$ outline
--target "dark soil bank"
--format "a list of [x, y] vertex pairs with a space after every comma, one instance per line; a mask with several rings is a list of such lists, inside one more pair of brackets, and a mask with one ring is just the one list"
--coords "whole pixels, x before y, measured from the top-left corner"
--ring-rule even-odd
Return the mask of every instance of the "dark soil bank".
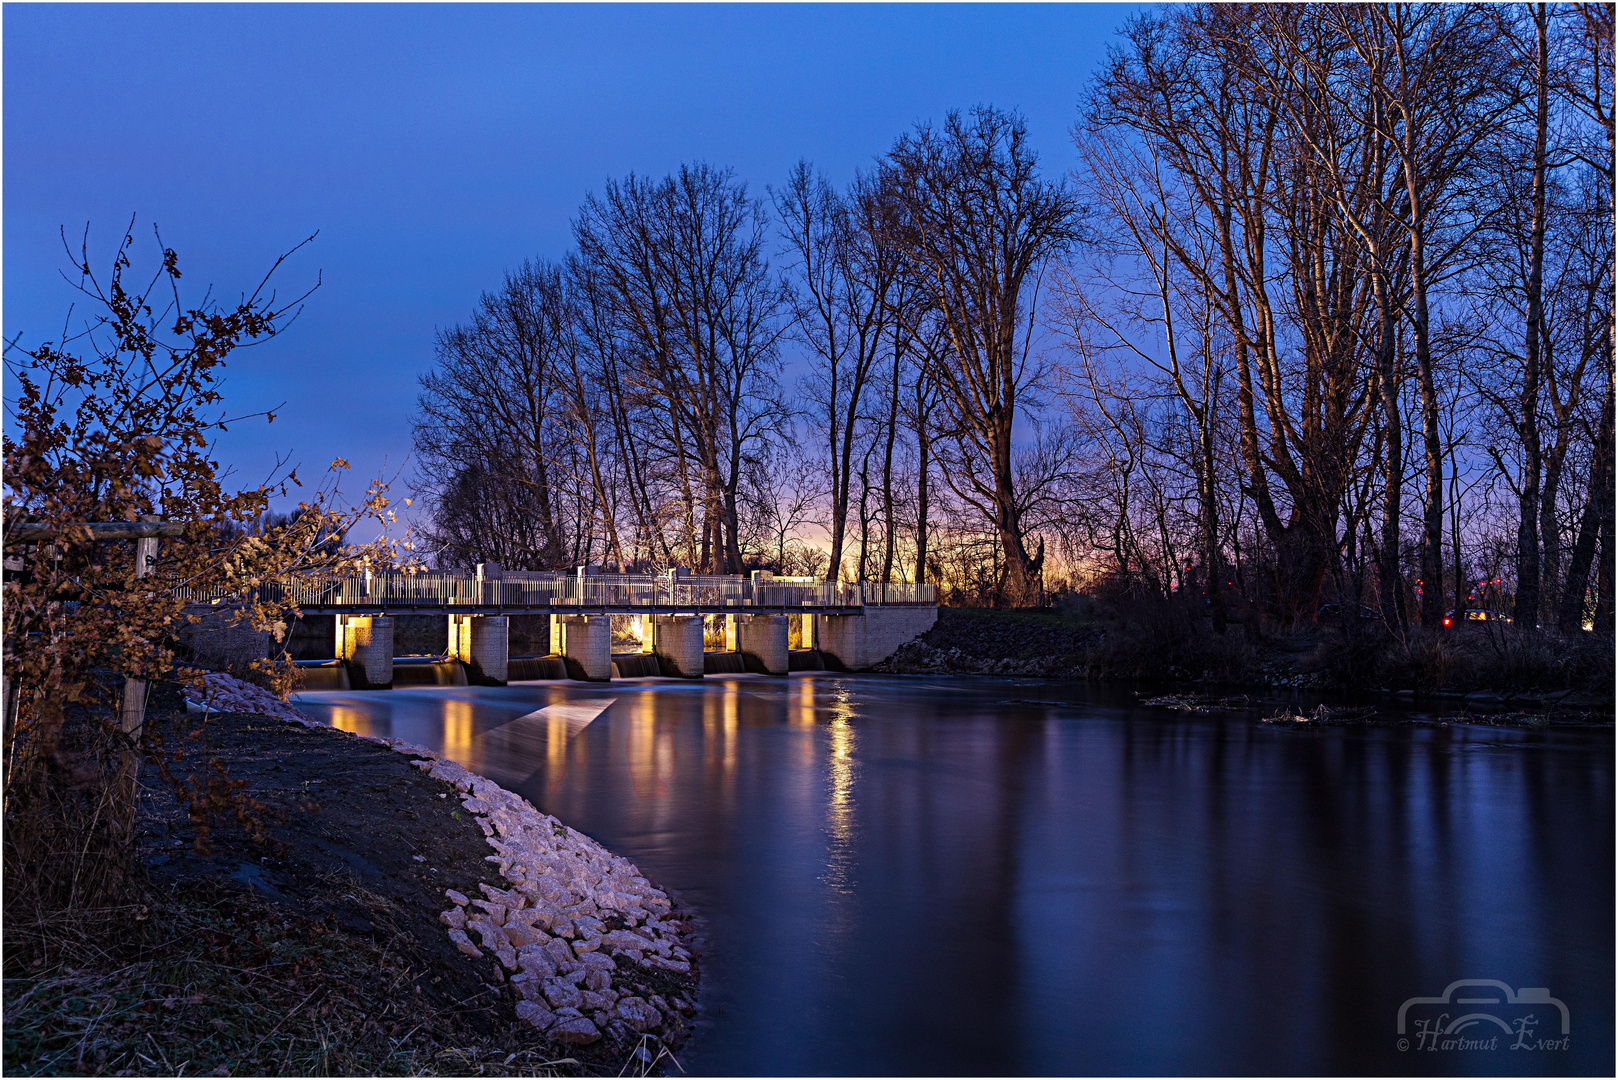
[[[486, 858], [493, 852], [454, 788], [412, 767], [406, 756], [338, 732], [249, 715], [213, 715], [205, 725], [183, 712], [171, 688], [154, 706], [161, 737], [182, 752], [171, 773], [213, 788], [215, 813], [191, 815], [150, 761], [143, 773], [139, 799], [138, 859], [147, 876], [146, 902], [98, 931], [99, 946], [88, 950], [42, 925], [25, 959], [14, 946], [6, 962], [5, 1070], [9, 1073], [223, 1074], [578, 1073], [640, 1072], [661, 1046], [632, 1059], [637, 1047], [610, 1043], [565, 1048], [548, 1042], [515, 1014], [517, 998], [492, 954], [475, 960], [459, 953], [440, 921], [446, 888], [477, 897], [479, 882], [505, 885]], [[694, 994], [694, 977], [647, 971], [650, 992]], [[244, 822], [226, 802], [227, 785], [247, 797]]]

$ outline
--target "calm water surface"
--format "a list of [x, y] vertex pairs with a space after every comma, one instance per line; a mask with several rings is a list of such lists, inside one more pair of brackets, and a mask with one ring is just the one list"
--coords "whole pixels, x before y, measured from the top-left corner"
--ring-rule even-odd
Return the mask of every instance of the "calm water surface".
[[[426, 744], [508, 787], [634, 861], [705, 920], [702, 1022], [680, 1059], [693, 1074], [1612, 1073], [1614, 1066], [1614, 822], [1612, 729], [1531, 731], [1455, 726], [1281, 731], [1242, 717], [1191, 717], [1138, 707], [1121, 693], [1041, 682], [813, 675], [662, 680], [303, 694], [301, 707], [340, 728]], [[1569, 1051], [1399, 1052], [1395, 1025], [1400, 1003], [1463, 978], [1547, 988], [1571, 1010]], [[583, 730], [525, 715], [549, 703], [612, 700]]]

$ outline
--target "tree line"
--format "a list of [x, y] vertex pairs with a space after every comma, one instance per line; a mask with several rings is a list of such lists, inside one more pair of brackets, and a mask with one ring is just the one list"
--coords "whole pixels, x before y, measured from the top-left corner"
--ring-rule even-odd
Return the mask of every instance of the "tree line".
[[444, 567], [487, 559], [540, 570], [601, 561], [623, 570], [673, 566], [938, 582], [953, 601], [1028, 605], [1101, 576], [1142, 594], [1196, 596], [1219, 627], [1257, 612], [1311, 619], [1322, 602], [1369, 605], [1391, 622], [1439, 623], [1448, 610], [1513, 603], [1520, 624], [1611, 626], [1613, 606], [1613, 221], [1612, 7], [1605, 5], [1184, 5], [1132, 18], [1080, 98], [1068, 176], [1042, 169], [1020, 116], [987, 105], [914, 127], [841, 190], [804, 161], [758, 198], [731, 171], [694, 163], [667, 177], [610, 179], [579, 208], [566, 256], [523, 263], [461, 324], [439, 332], [434, 369], [422, 379], [415, 433], [429, 544]]

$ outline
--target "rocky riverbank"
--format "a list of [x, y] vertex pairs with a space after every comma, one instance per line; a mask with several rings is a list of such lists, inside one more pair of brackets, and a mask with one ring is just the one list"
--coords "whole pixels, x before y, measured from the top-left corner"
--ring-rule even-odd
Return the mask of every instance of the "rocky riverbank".
[[1057, 678], [1085, 678], [1090, 651], [1105, 634], [1099, 627], [1078, 625], [1055, 615], [1042, 613], [985, 611], [940, 607], [936, 624], [925, 634], [906, 644], [872, 670], [885, 673], [1010, 675]]
[[361, 738], [316, 724], [256, 687], [210, 676], [206, 716], [171, 684], [154, 684], [146, 722], [155, 744], [141, 773], [132, 850], [136, 873], [126, 906], [108, 910], [6, 911], [3, 1068], [10, 1075], [635, 1075], [668, 1070], [694, 1019], [700, 950], [690, 922], [676, 902], [625, 861], [496, 785], [420, 748]]
[[[696, 969], [693, 931], [665, 893], [654, 886], [630, 863], [496, 784], [429, 750], [396, 739], [350, 736], [407, 755], [418, 770], [451, 787], [483, 833], [504, 888], [480, 880], [474, 893], [444, 889], [448, 904], [439, 917], [457, 951], [473, 960], [491, 953], [509, 976], [516, 1016], [550, 1040], [576, 1048], [601, 1041], [628, 1048], [648, 1034], [661, 1046], [679, 1043], [695, 1010]], [[266, 691], [223, 674], [211, 674], [197, 707], [272, 715], [312, 728], [323, 727]]]

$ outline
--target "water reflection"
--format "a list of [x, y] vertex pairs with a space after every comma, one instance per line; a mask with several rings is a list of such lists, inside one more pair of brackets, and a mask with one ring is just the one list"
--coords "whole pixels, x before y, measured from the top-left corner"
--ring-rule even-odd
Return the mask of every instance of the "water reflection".
[[337, 729], [354, 733], [367, 733], [371, 725], [365, 709], [334, 705], [325, 719], [329, 724]]
[[572, 733], [566, 721], [559, 717], [546, 719], [546, 776], [559, 781], [565, 774], [569, 739]]
[[473, 712], [471, 702], [463, 700], [450, 700], [445, 703], [445, 720], [443, 754], [457, 760], [464, 759], [471, 751], [473, 728]]
[[[441, 747], [635, 860], [705, 916], [711, 945], [704, 962], [707, 1020], [681, 1060], [694, 1074], [1600, 1072], [1613, 1071], [1613, 811], [1611, 730], [1547, 731], [1431, 727], [1282, 732], [1247, 721], [1159, 714], [1081, 687], [792, 675], [789, 679], [731, 678], [697, 684], [616, 682], [608, 689], [561, 684], [305, 695], [305, 708], [341, 726]], [[1551, 989], [1573, 1012], [1573, 1049], [1559, 1057], [1416, 1057], [1396, 1052], [1393, 1022], [1401, 1001], [1474, 976]], [[548, 704], [612, 701], [570, 739], [562, 725], [525, 737], [523, 717]]]
[[834, 891], [845, 892], [851, 889], [853, 853], [853, 798], [855, 734], [845, 701], [835, 701], [829, 728], [829, 794], [827, 810], [827, 829], [831, 844], [828, 863], [827, 883]]
[[655, 758], [657, 739], [656, 701], [652, 695], [638, 695], [629, 708], [627, 717], [626, 750], [631, 785], [638, 796], [645, 799], [653, 798], [659, 793], [655, 783], [657, 770]]

